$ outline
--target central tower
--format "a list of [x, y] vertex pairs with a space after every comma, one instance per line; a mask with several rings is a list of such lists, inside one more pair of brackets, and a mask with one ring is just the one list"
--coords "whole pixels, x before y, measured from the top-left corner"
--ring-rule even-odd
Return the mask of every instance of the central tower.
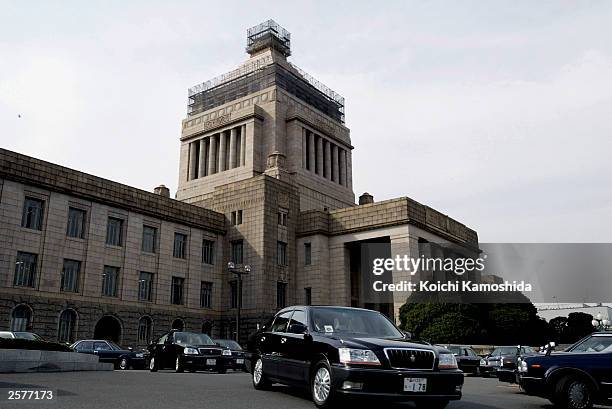
[[300, 197], [300, 210], [319, 209], [337, 209], [354, 205], [355, 198], [352, 189], [352, 147], [348, 128], [344, 126], [344, 99], [339, 95], [288, 61], [291, 51], [290, 33], [271, 19], [247, 30], [247, 49], [250, 57], [237, 69], [190, 88], [188, 94], [188, 113], [182, 124], [179, 184], [176, 198], [191, 203], [212, 207], [212, 193], [220, 186], [265, 174], [287, 181], [298, 189]]

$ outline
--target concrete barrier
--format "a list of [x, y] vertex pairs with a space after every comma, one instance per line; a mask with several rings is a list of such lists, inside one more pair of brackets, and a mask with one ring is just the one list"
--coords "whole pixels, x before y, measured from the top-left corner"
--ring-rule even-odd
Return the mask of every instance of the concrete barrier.
[[16, 349], [0, 349], [0, 373], [35, 372], [54, 372], [77, 371], [106, 371], [115, 369], [112, 363], [100, 363], [98, 357], [94, 355], [85, 354], [74, 352], [66, 352]]

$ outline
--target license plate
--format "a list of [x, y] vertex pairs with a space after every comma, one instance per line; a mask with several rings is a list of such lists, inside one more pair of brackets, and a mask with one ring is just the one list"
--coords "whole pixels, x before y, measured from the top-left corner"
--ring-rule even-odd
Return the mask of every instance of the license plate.
[[216, 365], [216, 359], [207, 359], [206, 361], [206, 365]]
[[404, 392], [427, 392], [427, 378], [404, 378]]
[[244, 359], [236, 359], [236, 363], [239, 364], [244, 364]]

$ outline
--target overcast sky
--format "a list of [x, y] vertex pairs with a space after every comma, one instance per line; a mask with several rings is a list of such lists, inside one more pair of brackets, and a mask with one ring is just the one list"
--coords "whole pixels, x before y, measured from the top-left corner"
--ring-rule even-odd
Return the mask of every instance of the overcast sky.
[[378, 200], [407, 196], [447, 214], [477, 230], [482, 242], [612, 242], [612, 1], [472, 1], [328, 2], [294, 1], [270, 2], [259, 0], [250, 4], [231, 1], [158, 2], [116, 1], [94, 2], [0, 1], [0, 146], [147, 190], [163, 183], [177, 191], [180, 121], [186, 114], [187, 88], [230, 70], [245, 60], [246, 28], [272, 17], [292, 33], [292, 55], [289, 59], [346, 98], [346, 124], [351, 130], [353, 146], [353, 177], [356, 196], [367, 190]]

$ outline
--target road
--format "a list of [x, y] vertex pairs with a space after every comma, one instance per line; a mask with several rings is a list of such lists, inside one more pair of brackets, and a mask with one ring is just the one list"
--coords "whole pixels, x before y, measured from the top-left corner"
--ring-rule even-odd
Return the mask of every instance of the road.
[[[306, 392], [282, 386], [274, 386], [271, 391], [257, 391], [252, 388], [250, 377], [247, 373], [228, 373], [223, 375], [211, 373], [187, 373], [179, 374], [169, 371], [154, 373], [147, 371], [114, 371], [110, 372], [87, 372], [8, 374], [0, 374], [0, 408], [54, 408], [71, 409], [82, 408], [121, 409], [125, 408], [162, 409], [174, 408], [239, 409], [284, 409], [315, 408]], [[553, 409], [547, 400], [525, 395], [515, 386], [510, 386], [493, 379], [466, 377], [463, 400], [449, 404], [448, 409]], [[33, 400], [23, 401], [8, 400], [8, 390], [33, 390], [54, 390], [54, 399], [50, 401]], [[386, 405], [386, 407], [412, 409], [412, 404]], [[371, 407], [377, 404], [366, 404], [362, 407]]]

